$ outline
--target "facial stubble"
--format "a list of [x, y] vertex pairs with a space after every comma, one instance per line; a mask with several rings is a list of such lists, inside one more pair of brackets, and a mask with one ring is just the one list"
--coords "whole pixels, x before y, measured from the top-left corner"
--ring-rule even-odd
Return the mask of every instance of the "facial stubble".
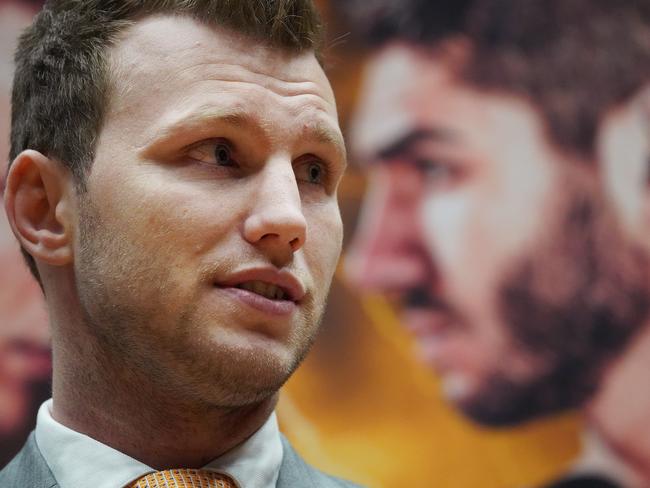
[[[87, 333], [93, 340], [93, 361], [96, 369], [106, 372], [102, 382], [121, 381], [123, 392], [134, 401], [142, 396], [174, 399], [172, 403], [182, 399], [198, 408], [234, 409], [259, 403], [274, 395], [300, 364], [312, 345], [324, 312], [326, 293], [321, 297], [308, 296], [298, 312], [300, 324], [288, 340], [288, 355], [275, 354], [269, 351], [253, 351], [220, 343], [218, 326], [207, 337], [205, 329], [213, 317], [201, 313], [198, 306], [201, 290], [184, 290], [175, 282], [172, 269], [163, 262], [156, 262], [157, 254], [141, 249], [118, 231], [107, 227], [89, 195], [84, 195], [80, 220], [79, 255], [76, 271], [77, 286]], [[164, 298], [183, 296], [185, 304], [171, 313]], [[175, 408], [172, 404], [160, 408]], [[110, 378], [114, 373], [120, 378]]]

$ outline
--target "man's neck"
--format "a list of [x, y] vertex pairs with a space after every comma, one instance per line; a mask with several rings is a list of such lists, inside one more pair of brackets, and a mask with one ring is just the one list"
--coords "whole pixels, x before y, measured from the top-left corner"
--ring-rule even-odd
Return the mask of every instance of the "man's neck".
[[[178, 467], [199, 468], [222, 455], [243, 442], [263, 426], [275, 407], [277, 396], [251, 406], [235, 408], [223, 408], [193, 403], [175, 395], [169, 400], [170, 391], [160, 392], [153, 384], [128, 385], [124, 383], [117, 385], [109, 378], [98, 376], [110, 385], [107, 391], [98, 392], [89, 388], [88, 382], [82, 383], [83, 387], [74, 379], [57, 377], [56, 363], [53, 381], [53, 418], [67, 427], [91, 437], [155, 469], [164, 469]], [[138, 394], [127, 395], [124, 390], [138, 388]]]
[[263, 426], [273, 411], [277, 402], [277, 394], [251, 405], [234, 408], [224, 408], [202, 402], [198, 395], [189, 395], [168, 378], [151, 379], [138, 374], [138, 368], [127, 365], [118, 357], [112, 357], [102, 349], [87, 327], [80, 326], [83, 319], [71, 312], [76, 307], [69, 307], [64, 311], [51, 308], [51, 320], [53, 324], [53, 418], [65, 426], [88, 436], [156, 469], [180, 467], [200, 468], [243, 442]]
[[625, 486], [648, 486], [650, 482], [650, 424], [649, 420], [650, 404], [650, 389], [648, 385], [648, 372], [650, 368], [650, 323], [648, 323], [632, 341], [627, 350], [609, 367], [602, 385], [595, 398], [587, 407], [586, 412], [589, 423], [607, 445], [609, 450], [625, 467], [630, 479]]

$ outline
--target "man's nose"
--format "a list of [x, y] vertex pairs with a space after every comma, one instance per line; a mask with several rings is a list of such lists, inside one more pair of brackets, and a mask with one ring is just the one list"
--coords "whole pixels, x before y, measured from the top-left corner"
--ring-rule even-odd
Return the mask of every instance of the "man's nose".
[[355, 235], [346, 255], [345, 268], [347, 276], [355, 285], [367, 290], [387, 292], [405, 290], [421, 284], [426, 278], [426, 273], [429, 268], [424, 243], [420, 231], [417, 187], [406, 192], [403, 184], [399, 184], [387, 174], [371, 177]]
[[244, 223], [243, 233], [244, 237], [249, 243], [262, 248], [266, 252], [272, 254], [271, 259], [288, 259], [304, 245], [306, 239], [307, 223], [302, 208], [300, 193], [292, 165], [290, 160], [277, 159], [268, 162], [258, 175], [256, 183], [255, 193], [251, 195], [251, 210]]

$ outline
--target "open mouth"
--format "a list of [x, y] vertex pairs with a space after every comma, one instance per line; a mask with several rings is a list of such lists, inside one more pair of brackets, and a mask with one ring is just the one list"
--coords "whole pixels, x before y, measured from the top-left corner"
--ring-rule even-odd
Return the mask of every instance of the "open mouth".
[[251, 267], [214, 281], [215, 286], [228, 290], [253, 308], [259, 308], [268, 313], [284, 315], [295, 312], [296, 306], [300, 306], [307, 292], [303, 283], [297, 276], [286, 270], [278, 270], [272, 267]]
[[290, 294], [281, 287], [271, 283], [256, 280], [254, 281], [248, 281], [235, 285], [235, 288], [242, 289], [256, 294], [268, 299], [273, 300], [282, 301], [291, 300]]

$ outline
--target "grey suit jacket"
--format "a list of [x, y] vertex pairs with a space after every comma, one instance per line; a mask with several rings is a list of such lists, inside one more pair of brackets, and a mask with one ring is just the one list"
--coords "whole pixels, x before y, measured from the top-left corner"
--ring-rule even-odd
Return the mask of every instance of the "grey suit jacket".
[[[45, 461], [35, 441], [33, 432], [19, 454], [0, 472], [0, 488], [59, 488], [58, 484]], [[276, 488], [349, 488], [358, 487], [358, 485], [326, 475], [305, 463], [295, 451], [283, 435], [282, 439], [284, 451], [283, 459]], [[93, 488], [91, 487], [74, 487], [78, 488]]]

